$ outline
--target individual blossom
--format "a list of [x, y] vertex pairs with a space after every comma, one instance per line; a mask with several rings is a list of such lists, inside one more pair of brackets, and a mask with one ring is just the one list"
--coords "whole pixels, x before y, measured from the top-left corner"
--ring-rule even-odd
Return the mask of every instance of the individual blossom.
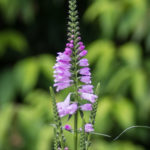
[[85, 66], [83, 67], [88, 66], [89, 66], [88, 61], [88, 60], [84, 58], [79, 61], [79, 66]]
[[85, 105], [81, 105], [80, 108], [82, 111], [91, 111], [92, 109], [92, 104], [83, 104]]
[[80, 79], [80, 81], [87, 84], [91, 84], [91, 77], [89, 76], [81, 76]]
[[83, 75], [90, 76], [91, 75], [90, 70], [90, 68], [86, 67], [85, 68], [81, 68], [80, 70], [80, 74]]
[[66, 101], [57, 103], [57, 107], [58, 111], [60, 117], [63, 117], [69, 114], [72, 115], [76, 112], [78, 108], [77, 103], [74, 103], [70, 104], [70, 99], [71, 93], [69, 93], [69, 94], [65, 100]]
[[96, 96], [97, 95], [86, 93], [81, 93], [81, 98], [89, 101], [92, 103], [96, 102], [95, 101], [95, 99], [99, 98]]
[[70, 125], [66, 124], [64, 127], [65, 130], [70, 131], [72, 128]]
[[82, 85], [80, 89], [79, 88], [78, 92], [83, 93], [93, 93], [93, 87], [94, 89], [93, 85]]
[[64, 150], [69, 150], [69, 148], [67, 147], [65, 147]]
[[56, 90], [57, 92], [71, 86], [71, 80], [68, 80], [64, 82], [55, 83], [54, 86], [58, 87], [57, 88]]
[[85, 132], [89, 132], [87, 133], [92, 132], [94, 131], [93, 126], [92, 124], [88, 123], [86, 124], [85, 125]]
[[79, 55], [81, 57], [85, 56], [87, 54], [87, 50], [84, 50], [80, 52]]

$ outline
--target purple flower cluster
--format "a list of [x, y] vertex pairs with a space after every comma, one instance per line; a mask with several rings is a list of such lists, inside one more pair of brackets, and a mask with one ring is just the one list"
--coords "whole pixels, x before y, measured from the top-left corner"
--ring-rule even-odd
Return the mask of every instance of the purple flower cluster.
[[[92, 103], [94, 103], [96, 98], [97, 98], [97, 96], [93, 94], [93, 86], [91, 84], [91, 77], [90, 68], [88, 67], [89, 65], [88, 60], [84, 58], [81, 58], [87, 54], [87, 50], [85, 50], [85, 46], [84, 46], [83, 42], [78, 42], [79, 48], [79, 57], [80, 55], [79, 66], [81, 67], [79, 71], [80, 77], [80, 81], [86, 85], [82, 85], [79, 89], [78, 91], [79, 93], [81, 98], [85, 100], [87, 100]], [[80, 105], [81, 110], [85, 111], [89, 111], [92, 110], [92, 105], [90, 104], [85, 104], [81, 106]]]
[[58, 87], [56, 89], [57, 92], [71, 86], [72, 85], [71, 83], [73, 82], [70, 78], [72, 74], [71, 74], [70, 70], [71, 66], [71, 57], [73, 45], [73, 41], [70, 41], [70, 43], [67, 43], [65, 50], [63, 53], [59, 52], [56, 60], [57, 62], [53, 68], [55, 69], [54, 74], [55, 79], [54, 82], [55, 82], [54, 87]]
[[[77, 110], [77, 109], [81, 109], [83, 111], [91, 111], [92, 109], [92, 103], [94, 103], [97, 98], [97, 96], [93, 94], [93, 85], [91, 85], [91, 74], [88, 61], [86, 58], [82, 58], [87, 54], [87, 50], [85, 50], [85, 46], [84, 46], [83, 42], [79, 41], [82, 39], [79, 37], [78, 38], [79, 42], [77, 43], [78, 45], [78, 63], [75, 65], [78, 65], [79, 70], [78, 71], [79, 74], [78, 75], [79, 79], [83, 85], [80, 86], [78, 90], [79, 95], [81, 99], [89, 101], [87, 102], [89, 103], [80, 106], [79, 107], [77, 103], [74, 103], [70, 104], [70, 97], [71, 93], [68, 95], [64, 102], [57, 103], [57, 106], [60, 117], [63, 117], [69, 114], [70, 115], [74, 114]], [[74, 41], [72, 40], [70, 40], [70, 42], [66, 44], [66, 47], [64, 52], [63, 53], [59, 52], [56, 60], [57, 62], [53, 68], [55, 69], [54, 73], [55, 81], [54, 87], [55, 85], [56, 89], [57, 92], [66, 88], [67, 88], [74, 84], [73, 83], [72, 76], [74, 75], [71, 73], [72, 65], [72, 58], [74, 57], [72, 53], [72, 51], [74, 48]], [[72, 38], [74, 37], [73, 35]]]

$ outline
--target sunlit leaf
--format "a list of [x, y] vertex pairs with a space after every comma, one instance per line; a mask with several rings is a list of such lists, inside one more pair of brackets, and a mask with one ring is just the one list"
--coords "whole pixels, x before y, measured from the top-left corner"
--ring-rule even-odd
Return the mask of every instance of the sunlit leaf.
[[119, 98], [119, 100], [118, 98], [116, 102], [115, 100], [115, 104], [113, 110], [114, 117], [115, 117], [117, 121], [123, 129], [127, 127], [131, 126], [135, 124], [135, 107], [132, 102], [129, 102], [131, 101], [125, 98]]
[[7, 136], [9, 132], [9, 128], [11, 127], [13, 116], [13, 109], [12, 105], [8, 104], [10, 105], [5, 105], [0, 111], [0, 142], [1, 140], [0, 145], [0, 149], [4, 149], [5, 146], [4, 145], [8, 138]]
[[15, 75], [17, 84], [18, 84], [19, 90], [24, 94], [29, 91], [33, 89], [35, 86], [37, 82], [38, 78], [39, 71], [39, 67], [38, 62], [36, 58], [27, 58], [29, 59], [25, 59], [17, 63], [14, 70]]
[[7, 31], [4, 31], [0, 32], [0, 56], [1, 56], [5, 53], [8, 48], [9, 48], [15, 51], [20, 52], [24, 52], [27, 48], [28, 46], [27, 41], [23, 35], [17, 31], [5, 30]]
[[148, 84], [147, 86], [148, 81], [144, 70], [139, 69], [133, 73], [132, 76], [131, 85], [134, 98], [139, 101], [140, 100], [142, 101], [146, 98], [148, 90]]
[[108, 131], [110, 128], [112, 121], [110, 117], [111, 110], [113, 106], [113, 99], [110, 97], [105, 97], [103, 98], [102, 98], [98, 105], [98, 106], [95, 123], [95, 130], [96, 132], [100, 132], [104, 133]]
[[134, 43], [128, 43], [120, 47], [120, 50], [119, 55], [124, 62], [128, 65], [135, 68], [136, 67], [138, 67], [141, 63], [142, 54], [142, 50], [140, 46], [138, 44]]
[[53, 67], [55, 63], [55, 59], [54, 56], [46, 54], [44, 55], [40, 55], [38, 59], [38, 61], [40, 68], [42, 72], [45, 76], [46, 78], [52, 81], [53, 79], [53, 70], [54, 72]]
[[0, 102], [1, 106], [3, 104], [11, 101], [14, 100], [15, 95], [16, 91], [16, 85], [14, 81], [14, 75], [12, 70], [10, 69], [11, 70], [6, 70], [0, 73]]

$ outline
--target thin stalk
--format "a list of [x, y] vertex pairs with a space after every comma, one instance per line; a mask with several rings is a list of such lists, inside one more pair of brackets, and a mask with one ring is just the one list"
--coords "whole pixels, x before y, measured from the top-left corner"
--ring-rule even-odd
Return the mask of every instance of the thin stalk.
[[[79, 78], [78, 80], [78, 46], [79, 48], [78, 43], [78, 36], [80, 35], [79, 31], [79, 27], [78, 24], [79, 24], [78, 20], [79, 16], [78, 18], [77, 4], [77, 0], [69, 0], [69, 14], [68, 29], [69, 33], [68, 34], [68, 39], [69, 41], [73, 40], [74, 48], [72, 48], [73, 53], [72, 55], [73, 61], [72, 59], [73, 73], [74, 88], [75, 96], [75, 100], [73, 100], [77, 102], [79, 101], [78, 86], [79, 83], [78, 82]], [[74, 117], [74, 150], [77, 150], [78, 148], [78, 130], [77, 132], [78, 128], [78, 111], [77, 111]]]
[[77, 145], [78, 141], [78, 131], [77, 133], [78, 125], [78, 111], [77, 111], [74, 117], [74, 133], [75, 131], [74, 136], [74, 150], [77, 150], [77, 147], [78, 143]]

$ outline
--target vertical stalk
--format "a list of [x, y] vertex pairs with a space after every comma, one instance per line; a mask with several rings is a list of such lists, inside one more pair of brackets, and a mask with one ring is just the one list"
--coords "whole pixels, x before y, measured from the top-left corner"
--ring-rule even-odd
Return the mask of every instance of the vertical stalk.
[[[68, 32], [69, 39], [68, 37], [69, 42], [71, 40], [73, 40], [74, 44], [74, 48], [72, 49], [73, 51], [72, 57], [73, 59], [72, 63], [73, 69], [72, 68], [73, 74], [74, 87], [75, 95], [75, 101], [77, 102], [79, 101], [78, 88], [78, 46], [79, 48], [78, 43], [78, 36], [80, 35], [79, 30], [78, 14], [77, 7], [77, 0], [69, 0], [69, 15], [68, 28], [69, 34]], [[78, 130], [77, 132], [78, 128], [78, 111], [77, 111], [74, 117], [74, 150], [77, 150], [78, 148]]]
[[77, 111], [74, 117], [74, 150], [77, 150], [77, 146], [78, 144], [77, 145], [78, 141], [78, 130], [77, 132], [78, 124], [78, 111]]

